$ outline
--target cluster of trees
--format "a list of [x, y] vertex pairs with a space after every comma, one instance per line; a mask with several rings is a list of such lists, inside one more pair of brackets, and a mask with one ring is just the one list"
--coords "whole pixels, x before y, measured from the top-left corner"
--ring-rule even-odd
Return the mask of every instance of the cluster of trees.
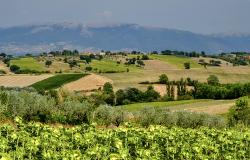
[[116, 97], [116, 105], [120, 105], [133, 103], [140, 102], [150, 102], [159, 100], [160, 96], [158, 92], [156, 92], [152, 86], [149, 86], [145, 92], [138, 90], [140, 89], [134, 88], [128, 88], [124, 90], [121, 89], [119, 90], [115, 93]]
[[140, 56], [136, 57], [138, 58], [133, 57], [135, 58], [127, 58], [125, 64], [126, 65], [137, 65], [141, 67], [145, 66], [145, 62], [144, 64], [143, 60], [140, 59]]
[[140, 102], [150, 102], [159, 100], [160, 96], [158, 92], [156, 92], [152, 86], [149, 86], [145, 92], [142, 91], [136, 88], [119, 89], [118, 91], [114, 92], [113, 87], [111, 83], [108, 82], [104, 84], [103, 89], [100, 94], [99, 92], [98, 95], [92, 95], [96, 97], [98, 97], [98, 96], [100, 97], [95, 99], [99, 99], [99, 103], [102, 104], [108, 104], [113, 106], [116, 105], [120, 105], [133, 103]]
[[166, 50], [160, 52], [162, 53], [160, 54], [165, 55], [175, 55], [180, 56], [195, 57], [206, 56], [205, 52], [202, 51], [201, 53], [193, 51], [193, 52], [178, 51]]
[[212, 66], [220, 66], [221, 65], [221, 61], [219, 60], [213, 60], [213, 59], [208, 62], [210, 63], [205, 62], [205, 60], [203, 59], [199, 59], [199, 64], [203, 65], [206, 69], [206, 66], [209, 66], [207, 65]]
[[201, 99], [233, 99], [238, 98], [244, 96], [246, 96], [250, 94], [250, 83], [242, 84], [229, 84], [221, 85], [223, 84], [218, 85], [202, 83], [197, 83], [194, 87], [193, 94], [194, 98]]
[[[242, 83], [230, 84], [220, 84], [218, 77], [214, 75], [210, 75], [207, 79], [207, 83], [201, 83], [196, 80], [192, 80], [191, 78], [183, 79], [182, 78], [178, 81], [170, 81], [167, 76], [167, 75], [163, 74], [161, 75], [160, 75], [158, 83], [162, 84], [166, 84], [166, 89], [167, 93], [164, 97], [163, 99], [166, 100], [172, 100], [176, 99], [180, 100], [185, 99], [193, 99], [191, 98], [200, 99], [233, 99], [245, 96], [250, 95], [250, 83], [240, 84]], [[187, 89], [188, 86], [192, 87], [192, 89]], [[178, 96], [174, 99], [174, 95]], [[174, 89], [176, 86], [176, 90]]]
[[222, 59], [223, 60], [233, 64], [234, 66], [241, 65], [246, 65], [250, 64], [250, 58], [249, 60], [250, 54], [250, 53], [246, 52], [231, 52], [229, 53], [222, 53], [217, 55], [213, 54], [215, 55], [207, 55], [207, 57]]
[[61, 51], [55, 51], [45, 52], [41, 53], [41, 56], [46, 56], [51, 55], [55, 57], [56, 56], [75, 56], [79, 55], [79, 51], [77, 50], [63, 50]]

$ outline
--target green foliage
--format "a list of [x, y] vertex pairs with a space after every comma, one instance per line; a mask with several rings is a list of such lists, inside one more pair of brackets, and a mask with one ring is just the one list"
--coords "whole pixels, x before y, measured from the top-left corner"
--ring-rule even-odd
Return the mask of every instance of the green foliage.
[[91, 63], [92, 59], [93, 57], [94, 59], [93, 55], [87, 56], [89, 55], [82, 55], [81, 54], [80, 59], [86, 61], [87, 64]]
[[162, 84], [167, 84], [167, 83], [169, 80], [166, 74], [163, 74], [159, 76], [159, 83]]
[[210, 75], [207, 79], [207, 83], [211, 85], [218, 85], [219, 84], [219, 80], [217, 76], [213, 75]]
[[173, 112], [171, 111], [167, 108], [161, 108], [147, 107], [140, 111], [139, 110], [139, 115], [137, 119], [136, 117], [137, 123], [139, 123], [143, 126], [156, 125], [162, 125], [171, 127], [172, 126], [176, 126], [184, 128], [197, 128], [201, 127], [218, 128], [223, 128], [226, 126], [226, 122], [222, 117], [200, 113], [196, 113], [184, 111], [179, 111]]
[[106, 82], [103, 87], [103, 97], [104, 101], [108, 104], [113, 105], [115, 104], [115, 93], [114, 93], [112, 84], [110, 82]]
[[116, 105], [120, 105], [124, 104], [124, 101], [126, 97], [124, 90], [120, 89], [115, 93], [116, 99]]
[[190, 69], [190, 65], [191, 67], [190, 62], [185, 62], [184, 65], [185, 70], [186, 69]]
[[77, 61], [75, 60], [70, 60], [72, 61], [68, 61], [68, 63], [71, 69], [76, 66], [77, 66]]
[[229, 125], [233, 126], [237, 124], [243, 124], [247, 126], [250, 125], [250, 107], [249, 107], [247, 99], [244, 97], [242, 98], [241, 98], [237, 100], [236, 101], [235, 106], [234, 106], [231, 108], [230, 109], [228, 116], [229, 121]]
[[20, 67], [16, 65], [11, 65], [10, 67], [10, 71], [15, 73], [16, 72], [21, 69], [20, 68]]
[[92, 69], [92, 67], [88, 66], [86, 67], [85, 68], [86, 71], [91, 71]]
[[154, 90], [153, 86], [149, 86], [145, 92], [144, 93], [144, 101], [150, 102], [155, 101], [160, 98], [160, 94], [156, 91]]
[[142, 56], [142, 60], [149, 60], [149, 56], [144, 54]]
[[141, 60], [137, 60], [137, 64], [141, 67], [145, 66], [144, 62]]
[[194, 87], [193, 94], [194, 98], [207, 99], [233, 99], [245, 96], [250, 95], [250, 83], [242, 84], [237, 84], [239, 83], [234, 84], [218, 85], [213, 85], [198, 83], [194, 85]]
[[28, 91], [22, 90], [24, 91], [0, 91], [0, 115], [13, 120], [17, 116], [22, 117], [24, 120], [29, 121], [33, 120], [43, 122], [56, 122], [70, 124], [74, 124], [89, 123], [89, 114], [92, 108], [91, 104], [85, 101], [80, 102], [80, 101], [72, 99], [67, 99], [60, 104], [56, 102], [56, 99], [49, 96], [44, 96], [35, 92]]
[[60, 74], [56, 75], [47, 79], [40, 81], [30, 86], [40, 91], [41, 90], [46, 90], [55, 89], [60, 87], [65, 84], [70, 82], [75, 81], [87, 75], [85, 74]]
[[103, 87], [103, 92], [109, 94], [114, 92], [113, 89], [113, 87], [111, 83], [110, 82], [106, 82]]
[[17, 128], [5, 125], [0, 127], [1, 155], [1, 159], [250, 159], [249, 149], [250, 147], [250, 137], [249, 130], [241, 132], [234, 130], [221, 130], [204, 128], [198, 129], [169, 128], [160, 126], [151, 126], [148, 128], [143, 128], [133, 127], [129, 125], [115, 129], [99, 129], [93, 126], [84, 125], [67, 128], [61, 127], [53, 127], [39, 123], [23, 123], [20, 118], [16, 118]]
[[20, 91], [2, 91], [0, 92], [1, 96], [0, 100], [2, 115], [6, 115], [4, 116], [12, 118], [19, 116], [25, 118], [26, 120], [37, 119], [44, 121], [45, 117], [48, 113], [53, 112], [53, 108], [52, 110], [50, 109], [54, 107], [55, 104], [53, 100], [48, 98], [44, 96], [42, 96], [34, 92]]
[[93, 120], [99, 124], [105, 125], [107, 126], [112, 124], [117, 126], [117, 127], [121, 125], [121, 124], [125, 122], [126, 118], [127, 112], [125, 111], [119, 107], [112, 107], [103, 105], [103, 106], [98, 107], [95, 111], [93, 116], [94, 118]]
[[51, 64], [52, 66], [52, 61], [48, 60], [46, 60], [45, 64], [48, 68]]

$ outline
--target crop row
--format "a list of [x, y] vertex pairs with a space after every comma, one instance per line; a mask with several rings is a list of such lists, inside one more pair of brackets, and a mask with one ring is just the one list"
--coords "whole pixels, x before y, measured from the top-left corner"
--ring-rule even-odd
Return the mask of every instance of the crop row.
[[38, 123], [23, 123], [21, 119], [17, 119], [17, 127], [13, 127], [9, 125], [4, 125], [0, 127], [0, 158], [7, 159], [250, 159], [250, 131], [239, 132], [235, 130], [220, 130], [204, 128], [196, 129], [168, 128], [159, 126], [151, 126], [148, 128], [138, 128], [127, 125], [113, 129], [103, 129], [90, 125], [84, 125], [72, 127], [54, 127]]

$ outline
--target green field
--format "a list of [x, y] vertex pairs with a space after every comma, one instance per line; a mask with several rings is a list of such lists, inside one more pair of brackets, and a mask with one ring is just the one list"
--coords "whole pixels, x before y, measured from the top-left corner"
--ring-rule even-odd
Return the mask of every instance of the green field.
[[75, 81], [87, 75], [85, 74], [60, 74], [56, 75], [47, 79], [40, 81], [30, 86], [38, 90], [46, 90], [55, 89], [60, 87], [65, 84], [70, 82]]
[[10, 63], [11, 65], [15, 65], [19, 66], [21, 70], [27, 70], [25, 69], [39, 71], [41, 72], [42, 71], [46, 71], [45, 67], [33, 58], [31, 57], [26, 57], [28, 58], [23, 58], [15, 59], [11, 60]]
[[98, 73], [100, 70], [102, 73], [109, 72], [127, 72], [127, 68], [129, 68], [130, 73], [131, 72], [140, 70], [140, 68], [135, 66], [136, 65], [127, 66], [121, 63], [122, 64], [117, 64], [117, 62], [112, 60], [106, 59], [104, 59], [100, 61], [98, 60], [93, 60], [89, 65], [85, 65], [84, 63], [84, 67], [89, 66], [90, 66], [94, 69], [96, 68]]
[[184, 69], [184, 63], [186, 62], [190, 62], [191, 68], [199, 68], [203, 67], [194, 60], [188, 57], [183, 57], [168, 55], [150, 55], [150, 59], [155, 59], [160, 60], [169, 64], [174, 65], [181, 69]]
[[204, 112], [214, 114], [222, 114], [226, 113], [231, 106], [233, 106], [234, 102], [234, 100], [214, 100], [202, 99], [199, 99], [195, 100], [183, 100], [179, 101], [159, 102], [154, 102], [142, 103], [138, 103], [126, 105], [122, 106], [125, 107], [123, 108], [129, 111], [136, 111], [141, 110], [146, 107], [147, 107], [168, 108], [172, 110], [188, 110], [200, 112]]

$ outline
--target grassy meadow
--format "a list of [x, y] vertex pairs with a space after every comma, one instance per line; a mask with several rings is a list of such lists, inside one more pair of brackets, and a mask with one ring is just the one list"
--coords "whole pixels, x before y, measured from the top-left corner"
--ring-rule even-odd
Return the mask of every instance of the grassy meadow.
[[27, 57], [25, 58], [21, 58], [15, 59], [10, 61], [10, 65], [15, 65], [19, 66], [21, 70], [26, 70], [26, 69], [38, 71], [46, 71], [46, 70], [45, 66], [41, 64], [35, 59], [31, 57]]
[[176, 56], [170, 55], [150, 55], [150, 59], [159, 60], [164, 62], [175, 66], [180, 69], [184, 69], [184, 65], [182, 65], [186, 62], [189, 62], [191, 66], [191, 68], [199, 68], [203, 67], [191, 58], [187, 57]]
[[185, 110], [197, 112], [203, 112], [211, 114], [223, 114], [227, 113], [229, 108], [234, 105], [235, 100], [215, 100], [201, 99], [197, 99], [195, 100], [184, 100], [178, 101], [160, 102], [156, 102], [140, 103], [136, 103], [122, 106], [125, 110], [132, 111], [137, 111], [141, 110], [146, 107], [166, 108], [170, 109], [171, 110]]

